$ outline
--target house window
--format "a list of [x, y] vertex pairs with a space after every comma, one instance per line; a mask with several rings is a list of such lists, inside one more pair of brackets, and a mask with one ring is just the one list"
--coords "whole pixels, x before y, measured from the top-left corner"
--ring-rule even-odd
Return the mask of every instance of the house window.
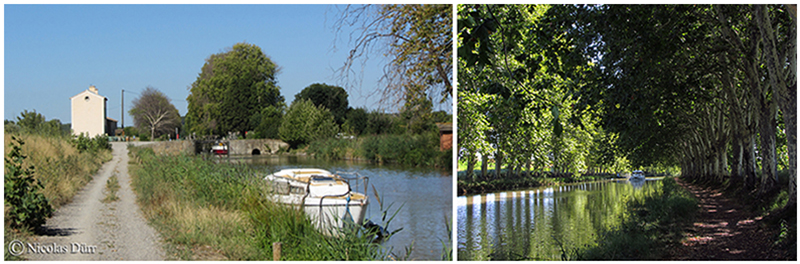
[[84, 100], [88, 102], [90, 100], [89, 96], [85, 96]]

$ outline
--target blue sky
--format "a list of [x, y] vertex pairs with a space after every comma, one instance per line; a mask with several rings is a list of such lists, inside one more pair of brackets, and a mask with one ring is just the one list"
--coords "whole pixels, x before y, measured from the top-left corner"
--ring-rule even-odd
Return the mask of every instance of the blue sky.
[[[387, 60], [380, 54], [373, 54], [365, 67], [361, 87], [348, 87], [343, 83], [338, 82], [334, 70], [342, 66], [351, 45], [348, 37], [352, 29], [345, 29], [338, 37], [331, 27], [338, 16], [337, 7], [328, 5], [4, 5], [4, 119], [13, 120], [24, 110], [37, 111], [48, 119], [59, 119], [64, 123], [71, 123], [69, 98], [94, 85], [99, 89], [99, 93], [107, 98], [108, 117], [120, 120], [121, 110], [121, 89], [125, 90], [125, 125], [131, 127], [133, 119], [127, 114], [132, 102], [146, 86], [152, 86], [166, 94], [182, 115], [186, 115], [188, 87], [195, 81], [206, 58], [240, 42], [255, 44], [281, 68], [276, 80], [288, 105], [302, 89], [313, 83], [325, 83], [348, 88], [350, 107], [382, 108], [396, 111], [396, 107], [378, 103], [380, 97], [370, 94], [377, 88], [382, 69]], [[437, 106], [435, 110], [445, 110], [443, 106]], [[357, 70], [363, 70], [359, 63]]]

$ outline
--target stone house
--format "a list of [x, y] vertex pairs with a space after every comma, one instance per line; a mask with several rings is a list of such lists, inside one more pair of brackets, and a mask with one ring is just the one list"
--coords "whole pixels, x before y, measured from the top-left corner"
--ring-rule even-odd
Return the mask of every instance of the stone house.
[[88, 89], [70, 98], [71, 104], [71, 122], [72, 130], [74, 135], [79, 135], [83, 133], [90, 137], [94, 137], [100, 135], [106, 135], [113, 136], [116, 126], [116, 120], [107, 117], [107, 98], [98, 94], [98, 89], [94, 86], [90, 86]]

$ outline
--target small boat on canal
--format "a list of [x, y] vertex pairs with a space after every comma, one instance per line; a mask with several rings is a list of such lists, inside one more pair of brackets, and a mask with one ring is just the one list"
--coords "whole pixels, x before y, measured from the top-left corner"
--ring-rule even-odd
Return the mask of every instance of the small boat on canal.
[[644, 175], [643, 171], [639, 170], [635, 170], [631, 175], [632, 176], [628, 179], [631, 180], [643, 180], [645, 179], [645, 175]]
[[[273, 191], [270, 195], [273, 201], [300, 207], [310, 218], [317, 229], [329, 235], [338, 235], [341, 228], [353, 223], [357, 226], [361, 226], [365, 216], [368, 200], [366, 193], [366, 187], [368, 183], [368, 178], [359, 176], [354, 174], [355, 177], [346, 177], [339, 175], [344, 173], [339, 172], [335, 174], [325, 170], [313, 168], [284, 169], [266, 176], [265, 180], [271, 182]], [[355, 192], [352, 188], [353, 184], [357, 188], [363, 184], [365, 193]]]
[[229, 151], [229, 149], [228, 144], [222, 142], [218, 142], [211, 147], [211, 153], [217, 155], [228, 155]]

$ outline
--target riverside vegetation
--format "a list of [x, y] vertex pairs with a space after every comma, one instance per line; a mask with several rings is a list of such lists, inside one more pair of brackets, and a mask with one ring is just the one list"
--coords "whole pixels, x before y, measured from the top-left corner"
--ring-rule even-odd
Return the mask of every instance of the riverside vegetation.
[[364, 159], [379, 163], [396, 163], [413, 166], [439, 167], [447, 169], [452, 168], [452, 150], [440, 151], [438, 137], [433, 133], [412, 135], [394, 134], [372, 135], [364, 136], [352, 139], [333, 138], [311, 142], [307, 149], [307, 153], [323, 159]]
[[663, 178], [661, 186], [650, 192], [637, 193], [627, 198], [626, 205], [621, 223], [615, 227], [600, 231], [595, 243], [571, 250], [562, 248], [562, 260], [604, 260], [611, 259], [624, 260], [663, 259], [667, 253], [665, 248], [678, 242], [682, 235], [682, 229], [687, 222], [693, 218], [697, 210], [697, 201], [690, 193], [677, 184], [673, 177]]
[[[265, 195], [269, 190], [269, 185], [256, 175], [256, 171], [244, 165], [218, 164], [192, 156], [182, 155], [156, 155], [151, 148], [133, 147], [129, 152], [132, 157], [129, 172], [132, 178], [132, 185], [145, 216], [167, 241], [170, 253], [181, 259], [226, 260], [259, 260], [272, 259], [272, 242], [282, 242], [281, 260], [385, 260], [397, 258], [390, 250], [371, 242], [375, 233], [355, 229], [341, 237], [329, 237], [316, 230], [302, 211], [269, 201]], [[385, 227], [392, 220], [383, 218]]]
[[[111, 159], [110, 146], [106, 137], [89, 138], [82, 135], [74, 138], [70, 134], [58, 120], [45, 121], [44, 116], [35, 112], [24, 111], [16, 122], [6, 120], [4, 126], [4, 142], [10, 143], [4, 150], [5, 159], [4, 248], [8, 246], [8, 242], [15, 240], [25, 240], [31, 237], [46, 220], [54, 210], [69, 202], [78, 191], [89, 182], [103, 163]], [[7, 250], [4, 254], [4, 260], [21, 259], [9, 255]]]

